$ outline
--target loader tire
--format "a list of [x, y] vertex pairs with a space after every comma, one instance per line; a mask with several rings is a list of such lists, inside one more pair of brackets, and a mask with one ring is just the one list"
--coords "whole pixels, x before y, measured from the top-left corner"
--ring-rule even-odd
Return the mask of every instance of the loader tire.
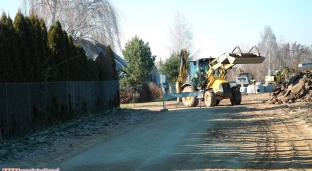
[[204, 100], [207, 107], [213, 107], [215, 106], [217, 102], [216, 101], [216, 94], [211, 90], [209, 90], [205, 92], [204, 95]]
[[241, 93], [239, 90], [234, 88], [233, 90], [232, 88], [232, 97], [230, 99], [231, 104], [234, 105], [240, 105], [241, 103], [242, 98]]
[[[195, 97], [182, 97], [182, 102], [184, 106], [189, 107], [196, 107], [198, 105], [199, 101], [199, 99]], [[195, 87], [189, 86], [188, 86], [184, 88], [182, 92], [193, 92], [195, 91], [194, 88]]]

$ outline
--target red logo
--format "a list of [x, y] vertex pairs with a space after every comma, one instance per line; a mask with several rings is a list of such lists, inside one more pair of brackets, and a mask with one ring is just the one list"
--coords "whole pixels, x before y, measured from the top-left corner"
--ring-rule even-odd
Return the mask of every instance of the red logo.
[[18, 168], [2, 168], [2, 171], [20, 171], [20, 169]]

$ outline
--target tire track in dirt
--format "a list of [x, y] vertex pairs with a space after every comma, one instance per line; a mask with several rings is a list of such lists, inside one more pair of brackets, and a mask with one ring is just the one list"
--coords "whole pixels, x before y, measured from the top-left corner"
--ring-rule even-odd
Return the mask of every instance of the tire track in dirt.
[[[266, 108], [262, 108], [255, 110], [247, 107], [247, 111], [243, 112], [236, 112], [235, 108], [231, 111], [233, 112], [225, 114], [227, 119], [220, 121], [213, 129], [207, 130], [205, 150], [212, 152], [220, 150], [226, 155], [221, 156], [217, 155], [211, 156], [210, 157], [220, 161], [233, 160], [237, 162], [245, 163], [244, 169], [252, 170], [263, 169], [269, 169], [286, 170], [291, 168], [297, 170], [311, 170], [312, 166], [312, 149], [311, 147], [312, 139], [308, 138], [312, 136], [306, 132], [307, 130], [302, 131], [298, 128], [299, 120], [294, 120], [288, 115], [284, 114], [282, 108], [271, 106]], [[221, 109], [221, 112], [227, 112]], [[241, 107], [237, 107], [238, 110]]]
[[[263, 148], [259, 148], [259, 150], [258, 154], [256, 154], [254, 159], [255, 163], [257, 169], [269, 169], [276, 166], [277, 165], [279, 165], [279, 167], [284, 167], [280, 165], [279, 154], [281, 142], [279, 135], [281, 133], [276, 133], [276, 129], [272, 129], [272, 124], [275, 125], [276, 123], [273, 124], [271, 119], [274, 114], [271, 114], [271, 116], [265, 116], [269, 113], [264, 114], [261, 110], [261, 112], [252, 112], [251, 111], [250, 116], [258, 119], [260, 124], [257, 126], [260, 131], [259, 130], [260, 135], [258, 136], [262, 137], [257, 141], [257, 145]], [[285, 144], [283, 145], [291, 147], [291, 144]], [[293, 148], [289, 148], [288, 151], [292, 151]], [[263, 131], [266, 134], [262, 134]]]
[[[282, 169], [293, 168], [301, 170], [305, 170], [311, 167], [312, 160], [311, 140], [308, 140], [309, 135], [305, 135], [300, 130], [296, 124], [296, 121], [290, 120], [287, 116], [281, 117], [284, 115], [278, 112], [276, 114], [274, 110], [270, 110], [264, 114], [260, 111], [261, 112], [250, 112], [249, 115], [254, 118], [257, 118], [261, 124], [259, 124], [257, 129], [266, 133], [262, 135], [260, 134], [257, 142], [258, 148], [257, 146], [258, 151], [255, 156], [254, 161], [256, 162], [255, 166], [249, 165], [248, 168], [267, 169]], [[263, 147], [263, 140], [264, 140], [265, 144]]]
[[287, 135], [288, 141], [292, 149], [292, 152], [291, 161], [288, 166], [291, 167], [297, 167], [301, 169], [301, 170], [305, 170], [307, 169], [302, 166], [306, 165], [310, 167], [311, 169], [312, 163], [312, 155], [311, 140], [308, 140], [307, 137], [309, 135], [306, 135], [301, 131], [300, 130], [296, 124], [298, 121], [294, 120], [284, 119], [279, 116], [280, 115], [275, 115], [277, 122], [281, 124], [285, 127], [286, 131], [286, 132], [282, 131], [281, 129], [279, 130], [282, 134], [286, 133], [286, 137]]
[[248, 111], [243, 113], [240, 117], [241, 118], [249, 118], [251, 119], [244, 121], [246, 122], [240, 122], [243, 126], [245, 128], [246, 132], [245, 136], [248, 137], [253, 138], [253, 141], [247, 141], [247, 142], [246, 146], [250, 146], [250, 151], [254, 152], [253, 153], [250, 157], [251, 159], [246, 165], [244, 168], [249, 170], [258, 169], [267, 169], [271, 167], [272, 163], [274, 163], [277, 159], [276, 151], [277, 149], [277, 136], [272, 133], [269, 128], [268, 125], [267, 121], [263, 118], [260, 117], [256, 114], [252, 112]]

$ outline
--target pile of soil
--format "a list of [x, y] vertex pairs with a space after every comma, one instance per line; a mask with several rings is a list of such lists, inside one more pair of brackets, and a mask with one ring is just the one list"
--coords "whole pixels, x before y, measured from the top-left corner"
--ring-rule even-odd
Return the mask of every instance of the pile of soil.
[[288, 83], [282, 84], [276, 87], [270, 95], [270, 98], [263, 103], [267, 104], [280, 104], [296, 102], [312, 102], [312, 70], [310, 71], [304, 71], [293, 77], [292, 77]]

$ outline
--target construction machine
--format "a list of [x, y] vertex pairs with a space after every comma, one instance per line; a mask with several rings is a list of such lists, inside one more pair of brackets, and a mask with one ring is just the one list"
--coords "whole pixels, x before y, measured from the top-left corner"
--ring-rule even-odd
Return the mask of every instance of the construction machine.
[[239, 68], [237, 70], [237, 74], [236, 81], [235, 81], [237, 86], [240, 87], [247, 87], [249, 85], [255, 84], [255, 81], [253, 75], [250, 73], [245, 72]]
[[278, 84], [282, 83], [287, 82], [290, 80], [291, 76], [291, 74], [296, 74], [302, 72], [302, 70], [301, 69], [297, 69], [291, 68], [286, 67], [285, 69], [281, 70], [276, 70], [274, 73], [274, 75], [270, 75], [265, 77], [265, 81], [268, 83]]
[[204, 101], [207, 107], [212, 107], [219, 104], [220, 101], [224, 99], [230, 99], [231, 105], [239, 105], [241, 102], [241, 94], [239, 90], [236, 86], [230, 88], [230, 83], [226, 79], [227, 71], [237, 64], [253, 64], [262, 63], [265, 58], [261, 56], [259, 51], [255, 45], [248, 53], [242, 53], [238, 45], [231, 53], [225, 53], [216, 58], [203, 58], [196, 60], [188, 60], [188, 54], [186, 50], [182, 50], [180, 56], [181, 62], [179, 70], [179, 74], [176, 86], [177, 93], [192, 92], [198, 92], [198, 96], [182, 97], [182, 103], [187, 107], [193, 107], [197, 106], [200, 100]]

